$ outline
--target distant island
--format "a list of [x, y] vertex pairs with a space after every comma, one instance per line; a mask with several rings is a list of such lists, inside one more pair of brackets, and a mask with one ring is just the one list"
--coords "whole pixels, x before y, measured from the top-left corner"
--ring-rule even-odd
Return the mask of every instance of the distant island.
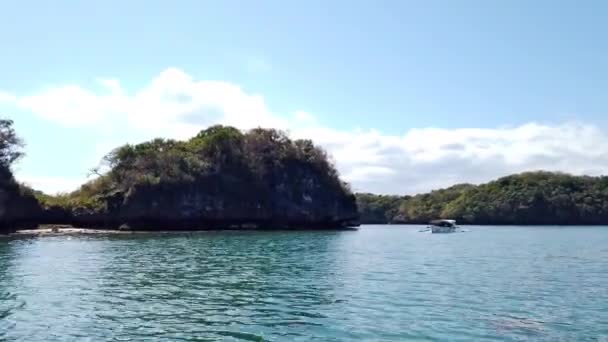
[[101, 167], [92, 171], [98, 176], [73, 193], [51, 196], [28, 188], [16, 182], [10, 170], [11, 164], [21, 157], [21, 141], [17, 136], [10, 120], [0, 120], [0, 230], [7, 231], [35, 227], [40, 224], [65, 224], [86, 228], [105, 228], [125, 230], [272, 229], [316, 228], [321, 229], [345, 228], [358, 225], [358, 215], [355, 198], [348, 185], [339, 179], [338, 173], [324, 151], [308, 140], [292, 140], [283, 132], [272, 129], [254, 129], [244, 133], [234, 127], [214, 126], [202, 131], [196, 136], [186, 141], [158, 139], [135, 145], [127, 145], [116, 148], [104, 158]]
[[412, 196], [392, 196], [363, 193], [357, 194], [358, 208], [362, 223], [379, 224], [395, 224], [400, 223], [423, 224], [437, 218], [451, 218], [465, 224], [496, 225], [595, 225], [608, 224], [608, 177], [573, 176], [568, 174], [539, 171], [512, 175], [481, 185], [462, 184], [424, 194]]

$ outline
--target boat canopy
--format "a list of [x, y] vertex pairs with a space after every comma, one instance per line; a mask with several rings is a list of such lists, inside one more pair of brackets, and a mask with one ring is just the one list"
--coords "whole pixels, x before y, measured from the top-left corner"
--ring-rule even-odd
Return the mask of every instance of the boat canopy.
[[442, 219], [438, 220], [434, 220], [430, 222], [431, 225], [438, 226], [454, 226], [456, 225], [456, 221], [455, 220], [445, 219]]

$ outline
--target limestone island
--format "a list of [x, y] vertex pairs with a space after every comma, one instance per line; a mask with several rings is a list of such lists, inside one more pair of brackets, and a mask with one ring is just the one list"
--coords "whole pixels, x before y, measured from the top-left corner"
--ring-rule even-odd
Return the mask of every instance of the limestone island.
[[218, 229], [329, 229], [356, 227], [360, 223], [356, 200], [348, 185], [340, 180], [338, 173], [325, 152], [310, 140], [293, 140], [279, 130], [259, 128], [244, 132], [232, 127], [217, 125], [202, 131], [194, 137], [186, 141], [158, 139], [135, 145], [126, 145], [116, 148], [104, 158], [99, 166], [93, 170], [94, 178], [72, 193], [51, 196], [31, 189], [16, 182], [10, 170], [11, 164], [20, 157], [19, 148], [22, 144], [13, 131], [11, 120], [0, 120], [2, 124], [0, 135], [0, 233], [46, 225], [121, 230], [195, 230]]

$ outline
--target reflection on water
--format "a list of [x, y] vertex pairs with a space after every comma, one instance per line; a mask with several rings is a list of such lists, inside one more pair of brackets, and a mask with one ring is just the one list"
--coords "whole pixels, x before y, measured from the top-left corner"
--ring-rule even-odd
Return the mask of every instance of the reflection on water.
[[488, 341], [555, 340], [595, 341], [608, 335], [608, 292], [605, 285], [608, 280], [608, 230], [597, 228], [472, 228], [470, 233], [444, 236], [418, 233], [419, 227], [366, 227], [357, 232], [213, 232], [170, 235], [84, 236], [25, 239], [0, 239], [0, 340], [45, 341], [157, 340], [333, 341], [368, 340]]

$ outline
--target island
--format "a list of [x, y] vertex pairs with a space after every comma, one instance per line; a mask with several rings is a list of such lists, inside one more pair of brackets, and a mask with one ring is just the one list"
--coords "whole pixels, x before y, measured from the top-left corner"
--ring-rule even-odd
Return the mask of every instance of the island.
[[281, 130], [256, 128], [244, 133], [236, 128], [219, 125], [210, 127], [187, 141], [157, 139], [139, 144], [118, 147], [104, 157], [101, 165], [93, 170], [95, 177], [72, 193], [51, 196], [28, 188], [17, 183], [10, 172], [10, 165], [20, 157], [21, 141], [16, 137], [11, 121], [2, 119], [0, 191], [0, 220], [3, 231], [39, 224], [68, 225], [76, 227], [128, 230], [266, 229], [332, 229], [358, 226], [359, 217], [355, 197], [348, 185], [339, 178], [338, 173], [325, 152], [310, 140], [292, 140]]
[[539, 171], [510, 175], [482, 185], [463, 184], [412, 196], [393, 196], [364, 193], [356, 194], [362, 223], [387, 224], [425, 224], [434, 219], [454, 219], [463, 224], [494, 225], [599, 225], [608, 224], [608, 177], [575, 176], [563, 173]]

